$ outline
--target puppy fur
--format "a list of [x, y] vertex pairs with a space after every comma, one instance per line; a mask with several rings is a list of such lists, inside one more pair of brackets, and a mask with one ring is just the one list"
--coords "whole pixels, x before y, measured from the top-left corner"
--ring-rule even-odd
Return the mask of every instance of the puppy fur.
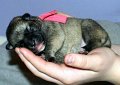
[[[63, 63], [64, 61], [64, 57], [66, 54], [73, 53], [79, 53], [81, 50], [82, 47], [86, 53], [86, 51], [88, 52], [96, 48], [103, 47], [111, 47], [111, 42], [109, 37], [106, 31], [95, 21], [91, 19], [83, 19], [71, 17], [68, 17], [67, 21], [65, 24], [57, 22], [49, 21], [42, 21], [39, 17], [35, 16], [31, 16], [31, 15], [27, 13], [21, 16], [14, 17], [10, 23], [6, 31], [6, 35], [7, 37], [8, 43], [6, 46], [6, 48], [10, 50], [15, 48], [18, 47], [23, 47], [27, 48], [32, 51], [37, 55], [41, 55], [42, 54], [44, 55], [46, 60], [49, 61], [51, 61], [57, 63]], [[83, 48], [82, 43], [82, 42], [83, 40], [86, 45]], [[41, 49], [43, 50], [40, 50]]]

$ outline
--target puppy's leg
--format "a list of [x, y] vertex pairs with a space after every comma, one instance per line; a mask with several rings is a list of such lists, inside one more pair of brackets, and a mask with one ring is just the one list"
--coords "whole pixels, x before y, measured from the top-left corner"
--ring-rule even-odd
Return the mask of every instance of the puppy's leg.
[[56, 60], [56, 55], [55, 55], [57, 52], [58, 51], [62, 48], [64, 42], [65, 36], [63, 29], [62, 29], [60, 24], [54, 23], [48, 23], [50, 24], [48, 29], [47, 30], [47, 39], [46, 43], [45, 54], [46, 60], [54, 62], [55, 60], [56, 62], [55, 58]]
[[81, 26], [82, 30], [82, 35], [86, 44], [86, 46], [82, 48], [86, 48], [84, 49], [89, 52], [90, 51], [96, 48], [101, 47], [111, 47], [111, 42], [109, 37], [107, 33], [98, 23], [93, 20], [89, 19], [86, 19], [82, 21], [81, 25], [82, 27]]
[[53, 39], [53, 36], [51, 42], [47, 44], [47, 48], [45, 49], [46, 51], [45, 50], [46, 54], [45, 52], [46, 56], [45, 54], [47, 60], [51, 62], [55, 62], [56, 61], [55, 58], [56, 60], [56, 55], [55, 55], [61, 48], [64, 42], [64, 35], [60, 36], [56, 35]]

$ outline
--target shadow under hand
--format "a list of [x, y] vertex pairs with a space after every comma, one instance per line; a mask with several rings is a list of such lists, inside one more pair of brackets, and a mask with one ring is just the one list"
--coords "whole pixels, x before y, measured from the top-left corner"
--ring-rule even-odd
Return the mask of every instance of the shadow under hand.
[[25, 78], [27, 78], [27, 79], [30, 83], [30, 85], [56, 85], [56, 84], [49, 82], [37, 77], [34, 75], [32, 75], [34, 74], [30, 72], [28, 68], [27, 70], [27, 68], [21, 60], [14, 50], [10, 51], [9, 50], [9, 54], [11, 58], [9, 62], [7, 63], [10, 65], [17, 65], [18, 67], [18, 68]]

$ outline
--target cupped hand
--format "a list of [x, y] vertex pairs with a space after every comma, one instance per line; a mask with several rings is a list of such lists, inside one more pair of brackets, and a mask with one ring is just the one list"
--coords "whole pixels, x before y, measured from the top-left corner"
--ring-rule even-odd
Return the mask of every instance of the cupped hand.
[[45, 80], [56, 83], [61, 85], [65, 84], [69, 84], [73, 85], [77, 84], [81, 84], [93, 81], [102, 80], [107, 80], [108, 76], [111, 74], [110, 71], [111, 70], [113, 65], [116, 60], [116, 55], [111, 49], [107, 48], [99, 48], [92, 51], [87, 55], [79, 54], [70, 54], [66, 55], [64, 61], [66, 63], [62, 64], [57, 64], [50, 62], [48, 62], [41, 58], [41, 56], [37, 56], [33, 54], [30, 50], [23, 48], [17, 48], [15, 49], [18, 54], [23, 62], [24, 62], [28, 69], [35, 75]]

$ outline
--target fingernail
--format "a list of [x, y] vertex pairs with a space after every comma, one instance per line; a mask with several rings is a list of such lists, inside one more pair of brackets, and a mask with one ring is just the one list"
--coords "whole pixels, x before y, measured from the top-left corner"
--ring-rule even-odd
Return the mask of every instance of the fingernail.
[[20, 53], [19, 48], [16, 48], [15, 50], [19, 55]]
[[70, 55], [68, 57], [67, 55], [66, 62], [66, 63], [70, 65], [71, 64], [74, 62], [74, 57]]
[[16, 48], [15, 50], [19, 56], [20, 55], [21, 55], [20, 49], [18, 48]]

